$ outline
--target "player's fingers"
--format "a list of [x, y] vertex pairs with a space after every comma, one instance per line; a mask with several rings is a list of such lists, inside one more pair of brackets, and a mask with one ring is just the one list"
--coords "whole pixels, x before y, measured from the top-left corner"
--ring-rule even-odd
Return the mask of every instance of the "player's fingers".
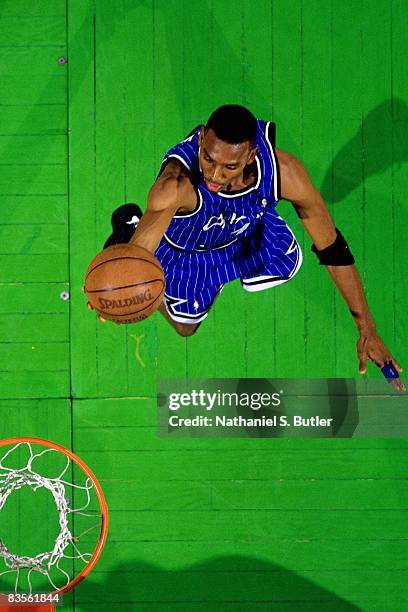
[[359, 348], [358, 346], [359, 367], [359, 373], [361, 374], [365, 374], [367, 370], [366, 364], [368, 356], [367, 353], [364, 348], [360, 346]]
[[391, 379], [390, 382], [393, 388], [399, 391], [406, 391], [406, 387], [402, 380], [399, 378], [394, 378], [396, 379]]
[[367, 370], [366, 365], [366, 359], [359, 359], [359, 373], [361, 374], [365, 374]]
[[81, 288], [82, 292], [85, 293], [85, 285], [82, 285]]
[[87, 308], [90, 310], [94, 310], [94, 308], [88, 301], [87, 303]]
[[105, 323], [107, 321], [100, 315], [99, 314], [98, 318], [101, 323]]
[[397, 379], [398, 382], [397, 387], [400, 391], [406, 391], [406, 386], [404, 382], [400, 379]]

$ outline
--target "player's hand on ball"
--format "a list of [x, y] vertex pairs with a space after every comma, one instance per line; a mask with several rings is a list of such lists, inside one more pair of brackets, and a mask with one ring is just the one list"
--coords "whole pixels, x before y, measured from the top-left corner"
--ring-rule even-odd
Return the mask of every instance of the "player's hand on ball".
[[84, 290], [90, 304], [97, 312], [101, 321], [109, 320], [119, 324], [127, 324], [142, 321], [155, 312], [160, 306], [164, 294], [165, 286], [164, 271], [154, 254], [140, 246], [130, 243], [119, 243], [107, 247], [93, 258], [86, 271]]
[[[102, 323], [105, 323], [106, 321], [107, 320], [103, 318], [102, 315], [99, 314], [98, 316], [98, 320]], [[88, 302], [87, 303], [87, 308], [90, 310], [95, 310], [93, 306]]]
[[368, 331], [361, 331], [359, 340], [357, 342], [357, 351], [359, 362], [359, 374], [365, 374], [367, 370], [366, 361], [370, 360], [383, 370], [382, 371], [387, 380], [396, 390], [405, 391], [406, 387], [398, 375], [398, 373], [404, 371], [398, 363], [391, 355], [389, 351], [377, 333], [375, 329], [371, 329]]
[[[98, 319], [101, 323], [105, 323], [107, 321], [100, 315], [98, 315]], [[91, 305], [89, 301], [87, 303], [87, 308], [92, 311], [95, 310], [93, 306]], [[85, 293], [85, 286], [82, 286], [81, 288], [83, 293]]]

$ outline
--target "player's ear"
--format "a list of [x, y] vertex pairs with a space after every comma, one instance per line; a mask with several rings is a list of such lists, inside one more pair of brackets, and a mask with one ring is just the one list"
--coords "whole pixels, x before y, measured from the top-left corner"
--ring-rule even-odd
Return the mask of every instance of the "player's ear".
[[205, 134], [205, 126], [201, 126], [200, 131], [199, 138], [198, 142], [200, 147], [202, 145]]
[[251, 148], [248, 156], [246, 164], [248, 165], [252, 163], [254, 160], [258, 152], [258, 147], [254, 147], [252, 148]]

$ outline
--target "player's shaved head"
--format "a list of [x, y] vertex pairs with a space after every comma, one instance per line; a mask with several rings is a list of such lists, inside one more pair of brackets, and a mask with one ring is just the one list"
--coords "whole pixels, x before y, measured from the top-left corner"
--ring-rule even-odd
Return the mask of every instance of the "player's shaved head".
[[213, 130], [218, 139], [230, 144], [239, 144], [248, 141], [252, 147], [255, 141], [257, 128], [255, 116], [247, 108], [234, 104], [228, 104], [220, 107], [213, 112], [209, 118], [205, 127], [205, 131]]

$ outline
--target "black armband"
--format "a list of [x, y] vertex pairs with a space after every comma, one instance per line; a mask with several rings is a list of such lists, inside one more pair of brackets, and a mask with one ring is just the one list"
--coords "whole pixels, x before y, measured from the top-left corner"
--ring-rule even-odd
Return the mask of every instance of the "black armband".
[[336, 240], [329, 246], [321, 250], [317, 249], [313, 243], [311, 249], [318, 257], [320, 265], [325, 265], [340, 266], [351, 265], [355, 263], [354, 258], [346, 241], [340, 231], [336, 227]]

